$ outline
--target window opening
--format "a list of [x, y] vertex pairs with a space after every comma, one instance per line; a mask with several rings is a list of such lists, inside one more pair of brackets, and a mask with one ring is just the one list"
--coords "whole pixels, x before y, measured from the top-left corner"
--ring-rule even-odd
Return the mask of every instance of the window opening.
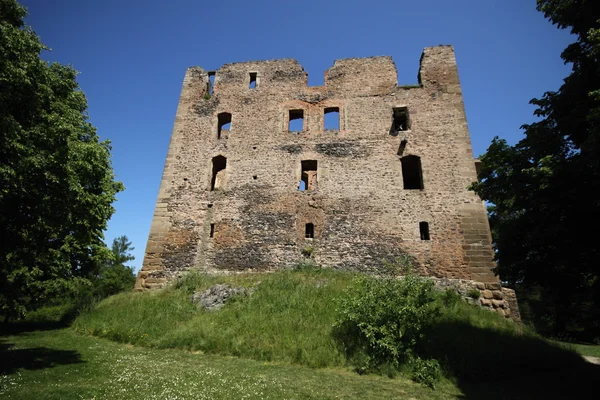
[[210, 225], [210, 232], [209, 237], [212, 238], [214, 237], [215, 225], [216, 224], [212, 223]]
[[305, 238], [314, 238], [314, 224], [312, 223], [307, 223], [305, 226]]
[[212, 166], [211, 191], [222, 187], [224, 179], [226, 166], [226, 158], [220, 155], [212, 158]]
[[252, 89], [256, 88], [257, 86], [257, 73], [255, 72], [250, 72], [250, 77], [249, 88]]
[[332, 107], [330, 108], [325, 108], [324, 113], [324, 130], [340, 130], [340, 118], [339, 107]]
[[420, 222], [419, 224], [420, 232], [420, 236], [421, 240], [430, 240], [429, 227], [429, 226], [428, 222]]
[[403, 181], [404, 189], [423, 189], [422, 170], [420, 157], [412, 155], [401, 158], [402, 168]]
[[301, 163], [301, 179], [298, 187], [300, 191], [306, 191], [315, 190], [317, 185], [317, 160], [302, 160]]
[[406, 139], [402, 139], [400, 143], [399, 148], [397, 154], [397, 155], [402, 156], [406, 147], [407, 143], [407, 141]]
[[300, 132], [304, 130], [304, 110], [289, 110], [289, 119], [288, 132]]
[[217, 136], [219, 140], [223, 134], [227, 134], [229, 131], [231, 126], [232, 116], [230, 113], [221, 113], [219, 114], [218, 115], [218, 129]]
[[253, 179], [256, 180], [257, 180], [257, 175], [253, 175]]
[[397, 136], [401, 132], [406, 131], [410, 129], [408, 109], [405, 106], [400, 108], [393, 108], [393, 118], [392, 125], [390, 129], [390, 135]]
[[213, 71], [209, 71], [208, 74], [209, 81], [207, 83], [207, 90], [209, 95], [212, 95], [213, 93], [214, 84], [215, 80], [215, 72]]

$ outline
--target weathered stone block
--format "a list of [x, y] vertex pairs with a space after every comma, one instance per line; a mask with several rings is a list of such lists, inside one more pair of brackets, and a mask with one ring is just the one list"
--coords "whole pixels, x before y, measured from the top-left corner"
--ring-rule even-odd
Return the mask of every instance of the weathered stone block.
[[504, 302], [500, 300], [493, 299], [492, 301], [491, 299], [492, 305], [495, 308], [505, 308]]
[[492, 290], [493, 298], [499, 300], [503, 300], [503, 295], [501, 290], [494, 290], [493, 292]]

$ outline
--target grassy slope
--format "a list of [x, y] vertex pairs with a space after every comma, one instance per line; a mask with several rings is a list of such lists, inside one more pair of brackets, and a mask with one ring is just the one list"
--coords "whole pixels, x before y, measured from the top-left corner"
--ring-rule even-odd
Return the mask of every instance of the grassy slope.
[[392, 380], [377, 376], [361, 376], [339, 369], [311, 369], [306, 367], [268, 363], [229, 357], [196, 354], [180, 350], [150, 350], [87, 336], [81, 336], [68, 329], [14, 333], [0, 338], [0, 397], [10, 399], [186, 399], [373, 399], [391, 398], [438, 399], [455, 398], [461, 394], [457, 388], [446, 382], [440, 384], [435, 392], [401, 377]]
[[[156, 348], [180, 347], [197, 353], [194, 363], [215, 368], [222, 363], [221, 374], [228, 370], [241, 371], [227, 382], [234, 387], [246, 384], [245, 375], [257, 377], [247, 371], [260, 365], [265, 368], [259, 375], [270, 382], [298, 379], [302, 384], [294, 387], [293, 395], [283, 397], [310, 398], [312, 392], [321, 399], [329, 390], [353, 398], [369, 398], [358, 382], [373, 384], [372, 398], [394, 398], [382, 382], [398, 382], [402, 390], [409, 390], [406, 379], [401, 376], [394, 381], [373, 377], [363, 377], [339, 370], [294, 368], [290, 363], [314, 367], [338, 368], [347, 363], [330, 338], [331, 326], [335, 317], [335, 299], [352, 280], [354, 275], [332, 271], [283, 271], [265, 275], [242, 275], [223, 277], [192, 276], [174, 288], [150, 293], [127, 293], [109, 298], [76, 320], [74, 326], [77, 332], [87, 333], [122, 342]], [[493, 313], [458, 302], [445, 304], [441, 319], [426, 335], [421, 354], [441, 361], [454, 386], [445, 379], [434, 394], [426, 389], [411, 395], [416, 398], [451, 397], [461, 391], [465, 398], [565, 398], [582, 396], [595, 389], [593, 385], [600, 373], [599, 368], [586, 363], [570, 349], [546, 341]], [[192, 355], [171, 350], [146, 350], [110, 343], [113, 351], [130, 352], [135, 359], [131, 365], [138, 365], [161, 382], [170, 382], [174, 374], [184, 375], [195, 381], [201, 378], [195, 366], [177, 365], [177, 358], [185, 364]], [[190, 300], [192, 291], [209, 287], [219, 281], [255, 288], [253, 296], [238, 298], [218, 312], [207, 312], [195, 309]], [[264, 365], [244, 358], [288, 364], [284, 366]], [[93, 338], [72, 336], [73, 346]], [[201, 353], [240, 356], [236, 359], [208, 356]], [[105, 364], [119, 369], [121, 364], [112, 359]], [[242, 398], [225, 387], [219, 386], [234, 398]], [[279, 396], [272, 386], [268, 395]], [[86, 344], [77, 347], [83, 355]], [[161, 365], [152, 370], [152, 362]], [[312, 388], [306, 392], [300, 391], [303, 387]], [[347, 385], [348, 391], [343, 388], [337, 385]], [[218, 384], [211, 381], [210, 388]]]
[[[340, 295], [354, 275], [327, 270], [312, 270], [301, 272], [290, 271], [263, 275], [258, 274], [214, 277], [199, 275], [190, 276], [179, 288], [149, 293], [126, 293], [112, 297], [100, 303], [96, 309], [79, 317], [74, 325], [78, 331], [124, 342], [160, 348], [181, 348], [217, 354], [238, 356], [260, 360], [291, 362], [315, 367], [340, 366], [345, 362], [329, 335], [335, 316], [334, 299]], [[219, 282], [255, 288], [254, 295], [244, 298], [238, 298], [216, 313], [197, 310], [190, 300], [192, 291], [205, 289]]]

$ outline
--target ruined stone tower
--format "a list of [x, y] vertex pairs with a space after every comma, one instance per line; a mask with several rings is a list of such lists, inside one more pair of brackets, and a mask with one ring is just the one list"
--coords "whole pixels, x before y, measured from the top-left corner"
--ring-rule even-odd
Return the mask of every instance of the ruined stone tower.
[[226, 64], [213, 73], [194, 66], [186, 72], [143, 265], [137, 280], [137, 289], [158, 287], [185, 271], [195, 269], [210, 271], [262, 271], [290, 267], [303, 257], [303, 251], [308, 245], [316, 261], [322, 266], [375, 272], [384, 262], [406, 252], [416, 257], [423, 273], [436, 277], [466, 279], [496, 285], [490, 232], [485, 208], [480, 198], [466, 188], [476, 179], [476, 167], [472, 152], [453, 47], [441, 46], [423, 50], [417, 86], [398, 86], [396, 66], [390, 57], [337, 60], [326, 73], [323, 87], [307, 87], [307, 74], [299, 63], [291, 59]]

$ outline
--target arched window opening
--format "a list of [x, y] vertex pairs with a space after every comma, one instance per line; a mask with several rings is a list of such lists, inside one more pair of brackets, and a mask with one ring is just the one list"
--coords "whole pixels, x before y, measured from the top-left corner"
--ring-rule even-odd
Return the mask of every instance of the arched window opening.
[[231, 113], [230, 113], [225, 112], [223, 113], [218, 114], [218, 129], [217, 136], [219, 140], [222, 136], [223, 135], [227, 135], [230, 129], [231, 125], [232, 117]]
[[224, 156], [219, 155], [213, 158], [212, 161], [211, 191], [221, 188], [223, 186], [227, 161]]

